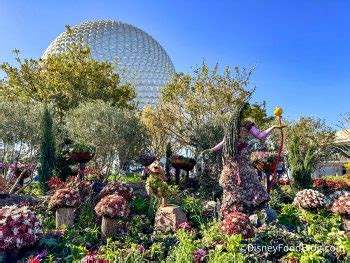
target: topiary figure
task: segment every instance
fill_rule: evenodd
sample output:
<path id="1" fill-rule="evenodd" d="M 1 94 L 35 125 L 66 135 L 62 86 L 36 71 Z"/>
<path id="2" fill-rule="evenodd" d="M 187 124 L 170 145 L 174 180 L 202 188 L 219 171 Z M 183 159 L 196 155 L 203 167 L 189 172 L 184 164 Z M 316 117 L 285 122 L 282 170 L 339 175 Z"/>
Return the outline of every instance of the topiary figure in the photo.
<path id="1" fill-rule="evenodd" d="M 221 231 L 226 234 L 230 235 L 235 234 L 241 234 L 243 238 L 249 238 L 254 237 L 254 234 L 253 227 L 248 216 L 246 214 L 239 212 L 232 212 L 226 215 L 225 215 L 220 227 Z"/>
<path id="2" fill-rule="evenodd" d="M 297 206 L 298 207 L 308 210 L 312 210 L 319 209 L 325 207 L 326 203 L 326 199 L 324 195 L 321 193 L 315 190 L 309 189 L 304 189 L 306 190 L 299 191 L 296 195 L 294 199 L 293 204 Z"/>

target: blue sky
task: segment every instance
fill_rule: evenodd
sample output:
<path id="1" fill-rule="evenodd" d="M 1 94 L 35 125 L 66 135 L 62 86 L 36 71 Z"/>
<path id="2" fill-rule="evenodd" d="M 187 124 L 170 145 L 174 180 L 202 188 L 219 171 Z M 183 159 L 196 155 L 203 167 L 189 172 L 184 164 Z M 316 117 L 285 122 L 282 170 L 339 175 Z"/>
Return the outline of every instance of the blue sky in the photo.
<path id="1" fill-rule="evenodd" d="M 258 101 L 266 100 L 268 111 L 271 115 L 274 106 L 279 105 L 285 109 L 285 116 L 294 119 L 304 115 L 325 118 L 328 124 L 335 125 L 341 118 L 341 114 L 350 111 L 350 32 L 350 1 L 236 1 L 175 0 L 171 1 L 130 1 L 32 1 L 0 0 L 0 61 L 13 62 L 13 48 L 20 49 L 23 57 L 39 58 L 54 38 L 65 30 L 64 25 L 74 25 L 91 20 L 104 19 L 118 20 L 132 24 L 142 29 L 154 37 L 167 51 L 178 71 L 189 71 L 204 60 L 211 66 L 217 62 L 222 66 L 257 67 L 252 79 L 257 88 L 253 99 Z"/>

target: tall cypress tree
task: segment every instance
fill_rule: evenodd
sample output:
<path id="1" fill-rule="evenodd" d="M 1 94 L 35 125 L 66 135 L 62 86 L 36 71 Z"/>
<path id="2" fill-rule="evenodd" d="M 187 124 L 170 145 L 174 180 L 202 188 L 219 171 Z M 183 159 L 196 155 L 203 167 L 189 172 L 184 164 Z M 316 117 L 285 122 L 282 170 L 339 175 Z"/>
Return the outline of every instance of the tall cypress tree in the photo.
<path id="1" fill-rule="evenodd" d="M 43 115 L 42 124 L 42 130 L 40 150 L 40 163 L 41 165 L 39 171 L 39 179 L 40 185 L 43 190 L 47 190 L 48 186 L 47 181 L 52 177 L 54 168 L 55 158 L 55 140 L 53 132 L 53 121 L 49 109 L 45 106 Z"/>

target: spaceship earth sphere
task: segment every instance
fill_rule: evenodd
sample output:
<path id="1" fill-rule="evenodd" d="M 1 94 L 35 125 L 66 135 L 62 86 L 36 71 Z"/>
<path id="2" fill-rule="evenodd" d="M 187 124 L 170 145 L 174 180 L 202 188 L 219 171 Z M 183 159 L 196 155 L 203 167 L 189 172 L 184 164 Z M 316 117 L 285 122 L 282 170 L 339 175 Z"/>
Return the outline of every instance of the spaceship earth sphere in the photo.
<path id="1" fill-rule="evenodd" d="M 80 24 L 72 27 L 72 37 L 69 37 L 66 32 L 59 35 L 49 46 L 43 54 L 43 58 L 50 54 L 59 54 L 65 51 L 70 46 L 72 41 L 82 41 L 82 44 L 88 46 L 90 49 L 92 57 L 99 61 L 115 62 L 116 57 L 118 62 L 118 72 L 123 83 L 128 82 L 135 86 L 138 100 L 141 107 L 148 105 L 155 105 L 159 99 L 160 95 L 160 89 L 170 80 L 170 75 L 174 73 L 175 69 L 171 60 L 162 46 L 150 35 L 138 28 L 131 25 L 117 21 L 105 20 L 100 21 L 93 21 Z"/>

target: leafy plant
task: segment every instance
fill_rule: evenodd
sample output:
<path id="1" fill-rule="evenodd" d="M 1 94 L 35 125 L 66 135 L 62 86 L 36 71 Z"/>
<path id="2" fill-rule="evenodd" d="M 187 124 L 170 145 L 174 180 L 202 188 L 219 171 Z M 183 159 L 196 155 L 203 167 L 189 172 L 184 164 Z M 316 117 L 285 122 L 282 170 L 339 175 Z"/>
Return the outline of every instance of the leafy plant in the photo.
<path id="1" fill-rule="evenodd" d="M 286 204 L 282 206 L 281 212 L 278 217 L 278 222 L 290 228 L 294 228 L 300 225 L 301 223 L 300 221 L 298 209 L 293 205 L 291 204 Z"/>

